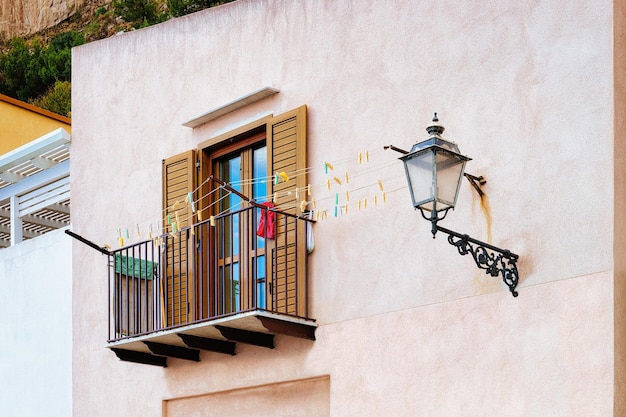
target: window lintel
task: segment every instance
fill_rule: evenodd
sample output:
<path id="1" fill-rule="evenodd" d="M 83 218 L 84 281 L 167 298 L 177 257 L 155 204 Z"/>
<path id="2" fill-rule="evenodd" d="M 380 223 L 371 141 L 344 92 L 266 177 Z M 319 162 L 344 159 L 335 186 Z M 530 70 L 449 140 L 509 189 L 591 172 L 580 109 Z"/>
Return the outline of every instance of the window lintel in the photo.
<path id="1" fill-rule="evenodd" d="M 280 90 L 268 86 L 254 91 L 207 112 L 184 123 L 183 126 L 195 128 L 210 121 L 214 120 L 226 114 L 261 100 L 272 95 L 277 94 Z"/>

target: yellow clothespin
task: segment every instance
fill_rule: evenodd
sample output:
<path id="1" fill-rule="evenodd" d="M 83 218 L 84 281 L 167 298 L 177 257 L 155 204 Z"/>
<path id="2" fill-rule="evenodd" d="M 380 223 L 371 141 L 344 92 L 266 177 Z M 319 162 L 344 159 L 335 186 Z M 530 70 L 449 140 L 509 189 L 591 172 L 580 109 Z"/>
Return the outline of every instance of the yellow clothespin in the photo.
<path id="1" fill-rule="evenodd" d="M 345 180 L 346 184 L 349 183 L 349 175 L 347 171 L 345 174 Z"/>
<path id="2" fill-rule="evenodd" d="M 342 185 L 342 183 L 340 179 L 339 178 L 335 176 L 334 178 L 333 178 L 336 183 L 340 185 Z"/>
<path id="3" fill-rule="evenodd" d="M 373 198 L 374 200 L 374 204 L 376 207 L 377 203 L 377 197 L 375 194 Z"/>
<path id="4" fill-rule="evenodd" d="M 306 208 L 306 200 L 302 200 L 300 204 L 300 208 L 301 212 L 305 212 Z"/>
<path id="5" fill-rule="evenodd" d="M 349 201 L 349 191 L 346 191 L 346 201 Z"/>
<path id="6" fill-rule="evenodd" d="M 279 175 L 285 182 L 288 182 L 289 180 L 289 176 L 283 171 L 284 172 L 280 172 Z"/>
<path id="7" fill-rule="evenodd" d="M 381 192 L 384 191 L 383 185 L 381 180 L 378 180 L 378 182 L 379 188 Z"/>
<path id="8" fill-rule="evenodd" d="M 197 216 L 198 222 L 202 222 L 202 210 L 198 210 L 197 212 Z"/>
<path id="9" fill-rule="evenodd" d="M 384 191 L 382 195 L 383 197 L 383 203 L 386 203 L 386 194 Z"/>
<path id="10" fill-rule="evenodd" d="M 310 196 L 311 194 L 311 184 L 308 184 L 307 187 L 307 195 Z"/>
<path id="11" fill-rule="evenodd" d="M 334 170 L 333 164 L 332 166 L 329 162 L 325 162 L 325 165 L 328 169 L 333 170 Z"/>
<path id="12" fill-rule="evenodd" d="M 362 154 L 363 153 L 359 152 L 358 157 L 358 163 L 361 164 L 362 164 Z"/>
<path id="13" fill-rule="evenodd" d="M 210 224 L 211 226 L 215 226 L 215 218 L 212 214 L 210 217 Z"/>
<path id="14" fill-rule="evenodd" d="M 328 179 L 327 182 L 327 187 L 329 191 L 330 189 L 330 179 Z"/>

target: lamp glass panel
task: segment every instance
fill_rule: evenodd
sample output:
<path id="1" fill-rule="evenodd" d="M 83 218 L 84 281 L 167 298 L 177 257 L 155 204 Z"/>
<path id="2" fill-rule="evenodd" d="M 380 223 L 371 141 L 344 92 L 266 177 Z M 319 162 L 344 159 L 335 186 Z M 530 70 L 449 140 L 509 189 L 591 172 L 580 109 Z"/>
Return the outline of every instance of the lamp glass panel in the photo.
<path id="1" fill-rule="evenodd" d="M 465 161 L 454 154 L 443 151 L 437 151 L 435 159 L 436 168 L 437 204 L 437 209 L 441 210 L 446 208 L 455 206 L 459 188 L 460 181 L 461 181 L 464 169 Z"/>
<path id="2" fill-rule="evenodd" d="M 414 207 L 430 202 L 427 207 L 422 207 L 428 210 L 432 209 L 432 202 L 435 198 L 434 191 L 434 153 L 429 151 L 424 153 L 410 156 L 403 158 L 407 177 L 409 184 Z"/>

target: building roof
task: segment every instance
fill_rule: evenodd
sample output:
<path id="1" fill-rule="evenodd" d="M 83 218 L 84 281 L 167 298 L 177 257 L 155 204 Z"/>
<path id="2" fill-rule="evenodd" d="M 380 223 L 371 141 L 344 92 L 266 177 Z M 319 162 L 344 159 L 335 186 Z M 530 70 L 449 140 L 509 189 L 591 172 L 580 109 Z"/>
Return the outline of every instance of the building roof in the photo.
<path id="1" fill-rule="evenodd" d="M 71 119 L 67 117 L 60 115 L 38 107 L 30 104 L 8 96 L 0 93 L 0 101 L 8 103 L 22 108 L 39 114 L 59 121 L 64 123 L 71 124 Z"/>

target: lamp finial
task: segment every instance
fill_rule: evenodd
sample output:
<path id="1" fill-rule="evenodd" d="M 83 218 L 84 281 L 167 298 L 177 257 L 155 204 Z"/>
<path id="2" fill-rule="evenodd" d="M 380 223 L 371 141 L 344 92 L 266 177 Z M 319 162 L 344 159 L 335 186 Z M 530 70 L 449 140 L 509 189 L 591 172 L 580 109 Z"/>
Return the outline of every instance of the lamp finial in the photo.
<path id="1" fill-rule="evenodd" d="M 439 138 L 445 129 L 442 125 L 439 124 L 439 120 L 436 111 L 432 120 L 433 124 L 427 127 L 426 130 L 430 136 L 439 136 Z"/>

